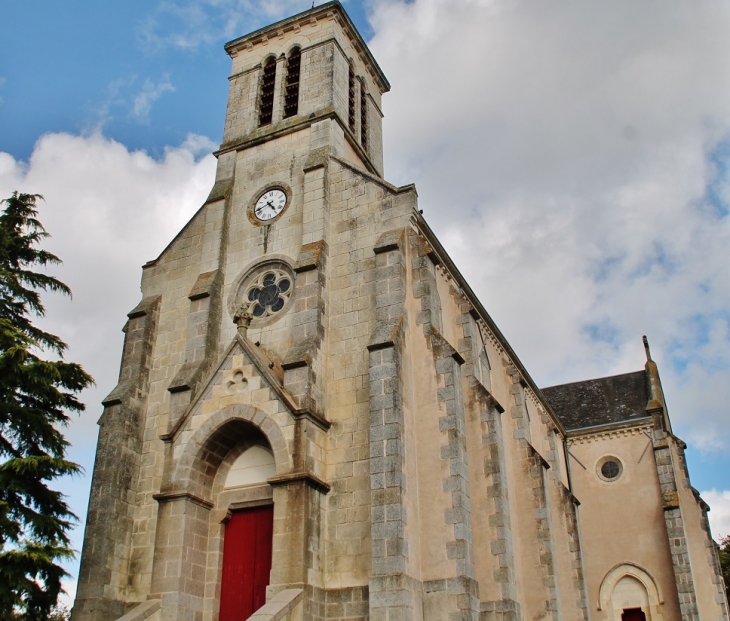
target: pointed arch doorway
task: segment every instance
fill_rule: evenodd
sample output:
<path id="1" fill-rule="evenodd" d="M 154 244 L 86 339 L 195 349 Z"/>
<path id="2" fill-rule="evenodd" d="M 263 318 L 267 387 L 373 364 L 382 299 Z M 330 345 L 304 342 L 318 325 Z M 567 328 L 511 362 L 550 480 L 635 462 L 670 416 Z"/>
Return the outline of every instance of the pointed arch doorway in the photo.
<path id="1" fill-rule="evenodd" d="M 266 589 L 268 585 L 272 563 L 273 519 L 273 504 L 234 511 L 225 526 L 219 621 L 241 621 L 248 618 L 266 602 Z"/>

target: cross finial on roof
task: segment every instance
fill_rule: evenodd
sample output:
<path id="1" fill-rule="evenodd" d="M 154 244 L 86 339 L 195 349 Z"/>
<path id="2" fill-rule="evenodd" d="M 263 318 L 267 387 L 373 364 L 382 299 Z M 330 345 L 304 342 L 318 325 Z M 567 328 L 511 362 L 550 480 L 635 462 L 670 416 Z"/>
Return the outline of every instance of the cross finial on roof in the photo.
<path id="1" fill-rule="evenodd" d="M 643 338 L 643 342 L 646 355 L 647 361 L 652 361 L 651 357 L 649 345 L 648 340 L 646 335 L 645 335 L 641 338 Z"/>

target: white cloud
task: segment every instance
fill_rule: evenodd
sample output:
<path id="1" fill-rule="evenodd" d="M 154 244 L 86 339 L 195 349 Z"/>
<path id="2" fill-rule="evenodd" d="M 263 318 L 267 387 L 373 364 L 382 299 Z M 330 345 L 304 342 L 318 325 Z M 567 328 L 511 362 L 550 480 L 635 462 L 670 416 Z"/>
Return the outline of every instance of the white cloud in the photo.
<path id="1" fill-rule="evenodd" d="M 96 379 L 97 386 L 84 392 L 81 397 L 89 409 L 71 423 L 66 436 L 71 441 L 70 458 L 85 466 L 87 476 L 64 480 L 59 486 L 69 498 L 70 507 L 83 519 L 87 503 L 97 435 L 96 421 L 101 413 L 101 400 L 116 386 L 126 315 L 140 300 L 141 265 L 158 255 L 204 201 L 213 184 L 216 159 L 211 154 L 196 160 L 202 151 L 210 151 L 214 145 L 204 136 L 190 135 L 181 146 L 166 149 L 163 158 L 155 159 L 142 151 L 130 151 L 123 145 L 96 133 L 85 137 L 63 134 L 47 134 L 38 141 L 28 163 L 19 162 L 0 151 L 0 197 L 6 197 L 15 191 L 44 194 L 45 202 L 39 202 L 39 218 L 52 236 L 42 246 L 56 254 L 64 261 L 53 273 L 72 288 L 74 300 L 51 295 L 43 296 L 48 316 L 43 321 L 44 328 L 64 339 L 70 346 L 66 359 L 82 364 Z M 81 527 L 74 532 L 73 546 L 80 551 L 83 533 Z M 76 589 L 73 582 L 66 589 Z M 75 575 L 75 566 L 69 570 Z"/>
<path id="2" fill-rule="evenodd" d="M 97 380 L 98 388 L 85 401 L 96 410 L 101 399 L 116 383 L 125 314 L 137 304 L 140 298 L 141 265 L 150 259 L 155 258 L 203 202 L 213 183 L 215 159 L 212 155 L 196 160 L 201 148 L 212 145 L 205 137 L 189 136 L 180 148 L 168 148 L 158 161 L 142 151 L 130 151 L 124 146 L 97 133 L 86 137 L 63 134 L 48 134 L 39 140 L 27 165 L 15 161 L 7 154 L 0 154 L 0 196 L 6 197 L 14 190 L 43 194 L 45 201 L 39 203 L 40 220 L 52 236 L 43 245 L 63 259 L 63 266 L 56 270 L 57 276 L 72 288 L 74 300 L 53 296 L 46 297 L 48 328 L 63 337 L 71 346 L 69 358 L 82 363 Z"/>
<path id="3" fill-rule="evenodd" d="M 638 369 L 643 365 L 642 333 L 648 335 L 661 371 L 675 428 L 697 445 L 707 450 L 730 446 L 730 278 L 730 226 L 728 219 L 730 151 L 730 37 L 730 5 L 706 1 L 688 4 L 680 0 L 620 1 L 608 3 L 540 2 L 536 0 L 417 0 L 409 2 L 375 1 L 371 18 L 375 34 L 370 46 L 394 88 L 384 99 L 386 177 L 397 183 L 416 182 L 424 214 L 539 384 L 546 385 Z"/>
<path id="4" fill-rule="evenodd" d="M 142 122 L 149 123 L 149 116 L 153 103 L 159 99 L 165 92 L 174 92 L 175 88 L 169 79 L 169 75 L 165 74 L 162 80 L 156 83 L 147 78 L 142 85 L 142 90 L 134 98 L 132 108 L 132 115 Z"/>
<path id="5" fill-rule="evenodd" d="M 720 541 L 723 537 L 730 536 L 730 490 L 710 490 L 701 492 L 701 496 L 710 506 L 712 510 L 708 513 L 713 537 L 716 541 Z"/>

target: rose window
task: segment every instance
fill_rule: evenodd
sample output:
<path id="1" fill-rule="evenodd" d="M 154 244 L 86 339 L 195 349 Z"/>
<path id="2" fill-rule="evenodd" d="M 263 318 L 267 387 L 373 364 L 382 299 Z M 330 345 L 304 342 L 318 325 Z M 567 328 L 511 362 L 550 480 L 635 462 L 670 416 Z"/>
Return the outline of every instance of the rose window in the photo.
<path id="1" fill-rule="evenodd" d="M 263 273 L 248 286 L 245 297 L 249 305 L 249 312 L 256 318 L 268 317 L 280 311 L 288 301 L 292 290 L 292 281 L 288 274 L 279 270 L 268 270 Z"/>

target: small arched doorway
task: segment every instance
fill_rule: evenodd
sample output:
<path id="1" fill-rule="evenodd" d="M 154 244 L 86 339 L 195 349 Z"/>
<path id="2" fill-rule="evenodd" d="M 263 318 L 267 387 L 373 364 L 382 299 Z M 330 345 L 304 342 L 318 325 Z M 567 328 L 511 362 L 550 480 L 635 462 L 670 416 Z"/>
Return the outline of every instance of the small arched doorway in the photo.
<path id="1" fill-rule="evenodd" d="M 616 566 L 607 573 L 600 587 L 599 598 L 599 610 L 605 610 L 606 618 L 611 621 L 661 621 L 662 617 L 659 607 L 663 602 L 657 583 L 651 575 L 644 569 L 632 563 L 625 563 Z"/>

